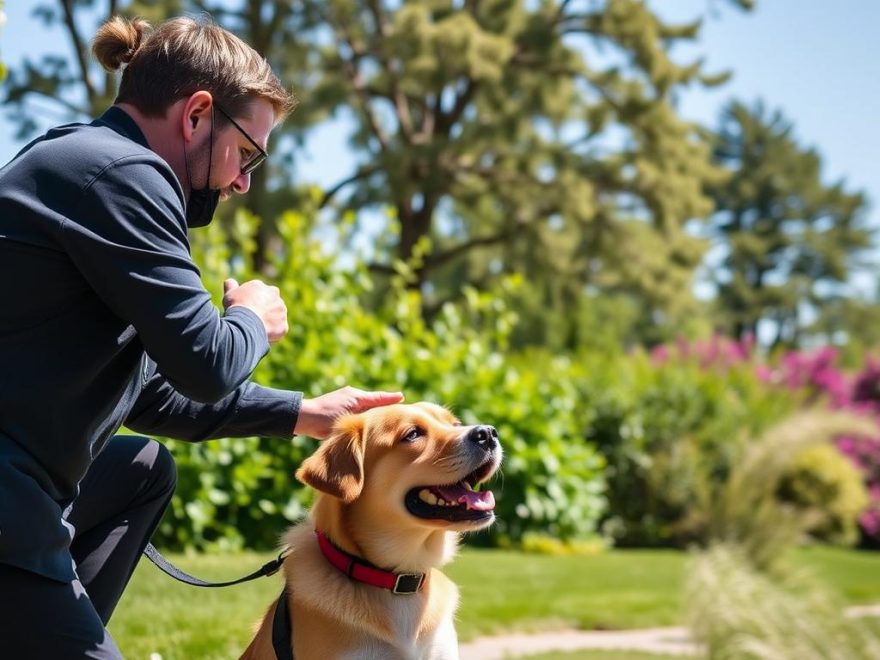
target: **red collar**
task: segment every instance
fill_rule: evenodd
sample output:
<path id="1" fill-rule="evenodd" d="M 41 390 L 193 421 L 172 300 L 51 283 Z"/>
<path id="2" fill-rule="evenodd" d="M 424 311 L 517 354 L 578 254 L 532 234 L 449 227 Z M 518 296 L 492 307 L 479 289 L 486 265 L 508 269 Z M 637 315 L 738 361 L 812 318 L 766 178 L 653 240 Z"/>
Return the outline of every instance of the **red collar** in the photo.
<path id="1" fill-rule="evenodd" d="M 357 557 L 348 554 L 335 546 L 323 532 L 316 530 L 316 535 L 322 552 L 329 563 L 352 579 L 366 584 L 391 590 L 394 594 L 415 594 L 422 588 L 426 577 L 425 573 L 397 573 L 380 569 Z"/>

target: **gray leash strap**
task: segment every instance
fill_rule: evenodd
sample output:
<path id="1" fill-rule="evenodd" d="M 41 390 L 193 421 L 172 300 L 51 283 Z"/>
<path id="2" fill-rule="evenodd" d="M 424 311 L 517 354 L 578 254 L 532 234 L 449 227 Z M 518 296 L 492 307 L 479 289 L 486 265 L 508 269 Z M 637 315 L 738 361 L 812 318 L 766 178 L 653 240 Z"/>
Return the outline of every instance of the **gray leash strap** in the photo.
<path id="1" fill-rule="evenodd" d="M 278 557 L 268 562 L 257 570 L 243 577 L 234 580 L 219 582 L 206 581 L 188 574 L 172 564 L 154 547 L 152 543 L 148 543 L 143 552 L 160 570 L 178 581 L 197 587 L 225 587 L 250 581 L 260 577 L 272 575 L 278 571 L 282 564 L 287 551 L 286 549 L 279 553 Z"/>

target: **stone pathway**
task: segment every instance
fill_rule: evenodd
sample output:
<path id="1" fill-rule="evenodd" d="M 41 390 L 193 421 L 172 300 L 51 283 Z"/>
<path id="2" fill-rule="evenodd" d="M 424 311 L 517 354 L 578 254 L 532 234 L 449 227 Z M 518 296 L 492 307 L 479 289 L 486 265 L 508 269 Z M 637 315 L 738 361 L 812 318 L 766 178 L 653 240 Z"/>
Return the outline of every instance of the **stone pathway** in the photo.
<path id="1" fill-rule="evenodd" d="M 659 628 L 622 631 L 589 631 L 563 630 L 540 634 L 516 634 L 500 637 L 490 637 L 478 638 L 469 643 L 460 645 L 460 660 L 502 660 L 506 658 L 521 657 L 554 651 L 574 651 L 587 649 L 616 650 L 634 650 L 681 655 L 697 655 L 700 649 L 689 637 L 687 629 L 678 627 Z"/>
<path id="2" fill-rule="evenodd" d="M 563 630 L 534 634 L 513 634 L 504 636 L 479 638 L 460 646 L 460 660 L 501 660 L 551 652 L 566 652 L 591 649 L 604 650 L 626 650 L 683 656 L 700 654 L 700 648 L 690 637 L 687 629 L 683 627 L 664 627 L 659 628 L 619 631 L 593 631 Z M 846 617 L 880 617 L 880 604 L 848 607 L 845 611 Z"/>

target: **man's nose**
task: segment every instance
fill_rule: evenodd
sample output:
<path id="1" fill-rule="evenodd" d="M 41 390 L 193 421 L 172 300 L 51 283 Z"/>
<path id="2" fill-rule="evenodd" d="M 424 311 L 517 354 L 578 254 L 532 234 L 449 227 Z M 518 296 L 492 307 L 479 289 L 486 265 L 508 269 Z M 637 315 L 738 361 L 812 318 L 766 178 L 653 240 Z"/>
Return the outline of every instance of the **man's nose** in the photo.
<path id="1" fill-rule="evenodd" d="M 245 194 L 250 188 L 251 174 L 240 174 L 235 180 L 232 185 L 233 190 L 240 194 Z"/>
<path id="2" fill-rule="evenodd" d="M 479 425 L 470 430 L 465 438 L 472 442 L 487 450 L 493 450 L 498 444 L 498 435 L 497 431 L 493 426 L 483 425 Z"/>

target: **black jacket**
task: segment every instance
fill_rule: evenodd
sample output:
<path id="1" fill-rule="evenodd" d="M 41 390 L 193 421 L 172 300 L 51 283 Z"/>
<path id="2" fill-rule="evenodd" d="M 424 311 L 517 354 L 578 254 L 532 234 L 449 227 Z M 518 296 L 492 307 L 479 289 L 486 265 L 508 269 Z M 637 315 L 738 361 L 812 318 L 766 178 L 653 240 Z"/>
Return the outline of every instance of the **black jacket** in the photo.
<path id="1" fill-rule="evenodd" d="M 136 431 L 192 440 L 229 436 L 292 436 L 302 395 L 261 387 L 246 380 L 270 346 L 260 319 L 248 309 L 236 306 L 221 316 L 203 286 L 189 251 L 182 189 L 172 170 L 148 145 L 137 125 L 124 111 L 114 107 L 93 123 L 60 126 L 28 145 L 0 171 L 0 561 L 66 582 L 75 577 L 68 549 L 73 531 L 62 517 L 93 457 L 122 424 Z"/>

